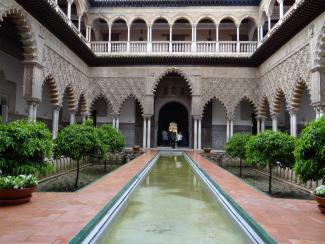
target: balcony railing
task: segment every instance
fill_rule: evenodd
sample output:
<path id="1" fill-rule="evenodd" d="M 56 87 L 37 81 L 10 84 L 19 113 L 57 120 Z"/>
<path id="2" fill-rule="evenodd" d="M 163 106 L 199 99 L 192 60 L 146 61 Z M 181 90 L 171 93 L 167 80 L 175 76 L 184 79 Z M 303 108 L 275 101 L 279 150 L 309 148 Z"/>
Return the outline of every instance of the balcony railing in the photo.
<path id="1" fill-rule="evenodd" d="M 141 41 L 119 41 L 109 42 L 98 41 L 94 42 L 91 42 L 91 48 L 96 55 L 101 55 L 109 53 L 176 53 L 207 53 L 211 54 L 216 53 L 238 53 L 251 54 L 257 49 L 258 41 L 242 41 L 238 42 L 234 41 L 222 41 L 218 42 L 212 41 L 200 41 L 196 42 L 186 41 L 155 41 L 151 42 Z"/>

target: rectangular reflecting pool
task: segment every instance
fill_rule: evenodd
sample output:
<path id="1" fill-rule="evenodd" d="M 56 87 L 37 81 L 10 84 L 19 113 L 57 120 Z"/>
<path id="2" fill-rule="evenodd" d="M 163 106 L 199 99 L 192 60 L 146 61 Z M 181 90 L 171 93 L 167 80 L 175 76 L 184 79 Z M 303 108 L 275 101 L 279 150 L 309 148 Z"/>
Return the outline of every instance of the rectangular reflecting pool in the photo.
<path id="1" fill-rule="evenodd" d="M 201 178 L 194 170 L 193 166 L 182 156 L 177 156 L 160 156 L 132 193 L 123 206 L 109 223 L 98 229 L 98 235 L 89 242 L 94 243 L 251 243 L 253 242 L 226 210 L 221 202 L 216 199 Z"/>

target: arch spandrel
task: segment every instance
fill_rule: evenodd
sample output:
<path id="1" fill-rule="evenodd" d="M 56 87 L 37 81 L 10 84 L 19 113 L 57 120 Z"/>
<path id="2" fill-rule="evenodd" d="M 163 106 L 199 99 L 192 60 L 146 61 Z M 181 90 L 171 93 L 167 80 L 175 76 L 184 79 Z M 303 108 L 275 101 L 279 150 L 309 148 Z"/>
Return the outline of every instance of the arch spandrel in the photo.
<path id="1" fill-rule="evenodd" d="M 175 74 L 178 75 L 184 79 L 190 90 L 191 95 L 192 94 L 195 93 L 194 88 L 195 87 L 192 80 L 190 79 L 188 74 L 187 74 L 183 71 L 179 69 L 173 68 L 171 68 L 161 73 L 155 77 L 154 78 L 154 82 L 152 85 L 151 89 L 151 93 L 152 95 L 156 93 L 156 90 L 159 84 L 163 78 L 171 74 Z"/>

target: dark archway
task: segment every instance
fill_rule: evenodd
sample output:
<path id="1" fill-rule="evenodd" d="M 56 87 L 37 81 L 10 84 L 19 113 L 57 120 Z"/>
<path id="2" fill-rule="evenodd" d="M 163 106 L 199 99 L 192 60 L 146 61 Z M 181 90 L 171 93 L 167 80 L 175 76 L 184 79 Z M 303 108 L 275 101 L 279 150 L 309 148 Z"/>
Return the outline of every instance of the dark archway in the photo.
<path id="1" fill-rule="evenodd" d="M 182 133 L 182 141 L 178 143 L 178 145 L 184 147 L 188 147 L 189 145 L 189 129 L 188 112 L 185 106 L 180 103 L 176 102 L 170 102 L 162 106 L 159 112 L 158 126 L 157 143 L 158 146 L 169 146 L 169 142 L 164 141 L 163 138 L 163 133 L 162 133 L 165 129 L 168 133 L 169 123 L 173 122 L 177 123 L 178 129 L 178 131 Z"/>

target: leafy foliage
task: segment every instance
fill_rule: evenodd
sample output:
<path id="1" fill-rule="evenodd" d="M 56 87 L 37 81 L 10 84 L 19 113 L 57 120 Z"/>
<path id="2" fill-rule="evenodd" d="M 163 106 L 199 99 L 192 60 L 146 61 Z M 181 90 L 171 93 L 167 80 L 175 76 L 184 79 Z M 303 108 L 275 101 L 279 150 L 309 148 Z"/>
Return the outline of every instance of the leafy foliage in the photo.
<path id="1" fill-rule="evenodd" d="M 0 177 L 0 189 L 20 189 L 32 187 L 37 185 L 38 183 L 36 177 L 30 174 L 31 175 L 22 175 L 14 176 Z"/>
<path id="2" fill-rule="evenodd" d="M 100 133 L 100 137 L 104 144 L 109 145 L 109 150 L 112 152 L 120 152 L 125 146 L 125 139 L 123 134 L 119 131 L 118 131 L 110 125 L 108 124 L 104 125 L 99 128 Z"/>
<path id="3" fill-rule="evenodd" d="M 296 162 L 294 168 L 297 175 L 305 182 L 309 180 L 316 180 L 325 179 L 325 116 L 323 116 L 319 119 L 311 122 L 305 127 L 296 143 L 296 147 L 294 153 L 295 158 Z"/>
<path id="4" fill-rule="evenodd" d="M 52 168 L 47 159 L 50 158 L 53 150 L 53 144 L 50 133 L 44 123 L 40 122 L 29 122 L 25 120 L 18 120 L 8 123 L 10 124 L 0 124 L 0 169 L 3 175 L 11 175 L 28 174 L 45 175 L 50 172 Z"/>
<path id="5" fill-rule="evenodd" d="M 242 161 L 245 157 L 245 152 L 246 154 L 245 147 L 250 137 L 250 134 L 244 133 L 235 133 L 230 139 L 225 146 L 225 150 L 228 155 L 233 158 L 240 158 L 240 178 L 242 175 Z"/>
<path id="6" fill-rule="evenodd" d="M 267 130 L 266 132 L 260 133 L 249 140 L 246 146 L 246 158 L 247 162 L 251 163 L 255 163 L 263 167 L 269 167 L 269 192 L 271 195 L 271 186 L 272 172 L 272 168 L 278 165 L 278 164 L 283 167 L 290 167 L 294 162 L 294 157 L 293 153 L 295 144 L 295 138 L 283 132 Z"/>
<path id="7" fill-rule="evenodd" d="M 59 132 L 57 137 L 55 141 L 54 154 L 56 158 L 63 156 L 72 158 L 72 159 L 77 161 L 77 173 L 75 187 L 77 187 L 78 183 L 80 164 L 80 160 L 85 157 L 89 155 L 99 155 L 103 157 L 106 153 L 108 148 L 106 144 L 101 141 L 97 129 L 89 122 L 82 124 L 77 124 L 69 125 Z"/>
<path id="8" fill-rule="evenodd" d="M 230 139 L 225 146 L 225 150 L 228 155 L 233 158 L 237 158 L 235 157 L 241 158 L 245 158 L 245 146 L 251 135 L 246 133 L 235 133 Z"/>
<path id="9" fill-rule="evenodd" d="M 325 198 L 325 185 L 322 185 L 318 187 L 315 189 L 315 195 L 320 197 Z"/>

